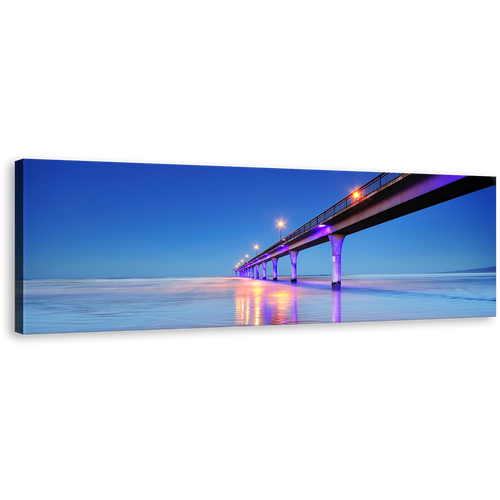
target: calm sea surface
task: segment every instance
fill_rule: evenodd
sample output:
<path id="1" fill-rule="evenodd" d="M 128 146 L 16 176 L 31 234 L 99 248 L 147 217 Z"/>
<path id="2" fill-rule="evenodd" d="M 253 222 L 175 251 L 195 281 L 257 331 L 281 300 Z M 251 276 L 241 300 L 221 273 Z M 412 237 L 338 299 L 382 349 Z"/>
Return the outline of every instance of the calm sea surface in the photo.
<path id="1" fill-rule="evenodd" d="M 496 273 L 456 273 L 451 274 L 400 275 L 355 275 L 343 277 L 341 290 L 332 290 L 329 276 L 299 277 L 299 283 L 293 284 L 285 276 L 278 281 L 229 277 L 193 278 L 46 280 L 24 280 L 24 333 L 45 333 L 182 328 L 287 324 L 424 319 L 496 316 Z"/>

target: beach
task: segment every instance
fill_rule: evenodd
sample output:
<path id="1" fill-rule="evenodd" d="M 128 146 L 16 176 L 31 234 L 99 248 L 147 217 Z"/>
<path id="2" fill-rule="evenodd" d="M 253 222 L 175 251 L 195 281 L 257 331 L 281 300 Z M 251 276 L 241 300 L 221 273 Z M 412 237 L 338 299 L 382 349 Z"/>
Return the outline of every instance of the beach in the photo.
<path id="1" fill-rule="evenodd" d="M 24 332 L 28 334 L 197 328 L 354 322 L 485 317 L 496 316 L 496 273 L 438 273 L 432 274 L 394 275 L 353 275 L 344 277 L 340 288 L 332 289 L 329 276 L 299 276 L 298 283 L 291 283 L 289 277 L 281 277 L 278 281 L 232 277 L 142 278 L 111 279 L 71 279 L 27 280 L 23 281 L 24 303 L 18 293 L 16 314 L 24 313 Z"/>

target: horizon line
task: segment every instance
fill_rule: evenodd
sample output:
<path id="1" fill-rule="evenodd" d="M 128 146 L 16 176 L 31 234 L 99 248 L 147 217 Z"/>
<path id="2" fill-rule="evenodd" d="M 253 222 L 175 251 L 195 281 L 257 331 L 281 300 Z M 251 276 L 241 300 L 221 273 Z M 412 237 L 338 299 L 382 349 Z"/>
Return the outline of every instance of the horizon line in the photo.
<path id="1" fill-rule="evenodd" d="M 97 279 L 110 280 L 133 279 L 154 279 L 177 278 L 212 278 L 216 277 L 227 278 L 231 278 L 236 276 L 230 275 L 189 276 L 134 276 L 112 277 L 67 277 L 63 278 L 51 277 L 25 278 L 16 281 L 52 280 L 72 280 Z M 428 272 L 406 273 L 354 273 L 346 274 L 343 276 L 372 275 L 408 275 L 431 274 L 443 274 L 466 273 L 496 273 L 496 265 L 481 268 L 461 270 L 449 271 L 438 271 Z M 316 273 L 314 274 L 299 274 L 298 276 L 306 277 L 323 276 L 330 276 L 330 274 Z M 289 274 L 282 274 L 283 277 L 289 277 Z"/>

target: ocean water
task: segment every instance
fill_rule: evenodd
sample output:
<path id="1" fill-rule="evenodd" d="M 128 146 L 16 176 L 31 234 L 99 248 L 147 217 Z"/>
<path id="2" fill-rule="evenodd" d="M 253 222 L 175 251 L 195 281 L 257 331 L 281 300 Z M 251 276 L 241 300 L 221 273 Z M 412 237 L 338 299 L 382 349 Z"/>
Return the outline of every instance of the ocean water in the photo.
<path id="1" fill-rule="evenodd" d="M 29 334 L 46 333 L 164 329 L 235 326 L 276 325 L 289 324 L 428 319 L 496 316 L 496 273 L 455 273 L 451 274 L 388 275 L 355 275 L 343 277 L 341 289 L 332 290 L 329 276 L 299 277 L 298 283 L 290 283 L 289 278 L 283 277 L 277 281 L 234 277 L 170 278 L 24 280 L 23 284 L 24 303 L 19 288 L 16 294 L 16 315 L 24 313 L 24 332 Z"/>

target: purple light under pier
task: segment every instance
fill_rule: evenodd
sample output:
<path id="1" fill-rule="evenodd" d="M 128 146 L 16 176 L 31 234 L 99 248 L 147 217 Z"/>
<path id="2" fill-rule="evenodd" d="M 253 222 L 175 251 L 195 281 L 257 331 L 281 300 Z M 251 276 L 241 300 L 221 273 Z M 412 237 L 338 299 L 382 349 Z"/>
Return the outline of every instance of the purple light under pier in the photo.
<path id="1" fill-rule="evenodd" d="M 291 282 L 293 283 L 297 282 L 297 261 L 298 251 L 290 250 L 289 253 L 291 260 Z"/>
<path id="2" fill-rule="evenodd" d="M 273 270 L 273 281 L 276 281 L 277 279 L 277 268 L 278 258 L 272 258 Z"/>
<path id="3" fill-rule="evenodd" d="M 331 242 L 332 252 L 332 287 L 339 286 L 341 285 L 341 252 L 343 243 L 345 236 L 340 234 L 332 234 L 327 236 Z"/>

